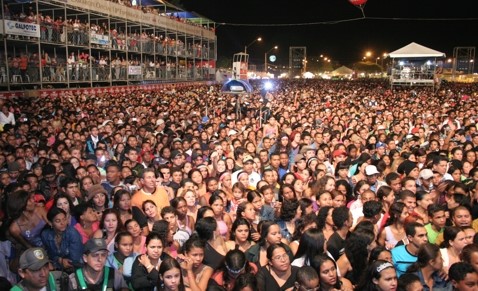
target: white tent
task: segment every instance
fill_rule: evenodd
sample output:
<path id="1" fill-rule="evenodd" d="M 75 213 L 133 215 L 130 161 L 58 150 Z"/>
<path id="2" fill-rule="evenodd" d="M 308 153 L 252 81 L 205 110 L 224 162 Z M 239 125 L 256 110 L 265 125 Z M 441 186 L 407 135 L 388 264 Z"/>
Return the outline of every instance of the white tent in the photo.
<path id="1" fill-rule="evenodd" d="M 351 75 L 355 72 L 353 70 L 345 66 L 340 66 L 342 67 L 338 68 L 331 73 L 332 76 L 338 76 Z"/>
<path id="2" fill-rule="evenodd" d="M 392 52 L 388 55 L 391 59 L 391 70 L 390 79 L 392 88 L 395 86 L 435 86 L 435 83 L 439 83 L 436 77 L 437 68 L 443 63 L 439 59 L 446 57 L 445 53 L 440 52 L 413 42 L 397 50 Z"/>
<path id="3" fill-rule="evenodd" d="M 411 43 L 395 51 L 390 53 L 389 56 L 391 58 L 412 58 L 433 57 L 446 57 L 445 53 L 440 52 L 421 45 L 414 42 Z"/>

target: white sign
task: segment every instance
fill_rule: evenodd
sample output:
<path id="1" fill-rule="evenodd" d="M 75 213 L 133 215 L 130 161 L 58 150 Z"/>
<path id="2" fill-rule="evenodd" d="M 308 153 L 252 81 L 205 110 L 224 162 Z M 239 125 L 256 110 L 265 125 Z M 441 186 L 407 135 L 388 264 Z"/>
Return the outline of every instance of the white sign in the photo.
<path id="1" fill-rule="evenodd" d="M 91 37 L 90 39 L 91 43 L 103 45 L 109 45 L 109 36 L 105 35 L 95 34 L 97 33 L 91 33 Z"/>
<path id="2" fill-rule="evenodd" d="M 20 36 L 35 37 L 39 38 L 40 36 L 40 25 L 31 23 L 20 22 L 11 20 L 4 20 L 4 26 L 5 34 L 20 35 Z"/>
<path id="3" fill-rule="evenodd" d="M 142 73 L 141 66 L 128 66 L 128 75 L 141 75 Z"/>

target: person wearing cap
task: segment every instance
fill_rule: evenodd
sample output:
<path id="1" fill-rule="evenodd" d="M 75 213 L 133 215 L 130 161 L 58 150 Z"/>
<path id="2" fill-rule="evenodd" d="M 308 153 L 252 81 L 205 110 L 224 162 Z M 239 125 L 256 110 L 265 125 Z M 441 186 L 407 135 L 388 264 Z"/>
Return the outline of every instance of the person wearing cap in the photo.
<path id="1" fill-rule="evenodd" d="M 87 241 L 84 247 L 84 251 L 83 256 L 84 266 L 78 269 L 69 276 L 69 291 L 90 290 L 129 290 L 127 285 L 124 279 L 123 274 L 113 268 L 105 266 L 108 255 L 107 245 L 104 239 L 92 238 Z"/>
<path id="2" fill-rule="evenodd" d="M 19 264 L 18 275 L 22 278 L 20 282 L 12 287 L 9 291 L 19 291 L 23 290 L 27 291 L 36 290 L 46 290 L 50 291 L 63 290 L 60 282 L 65 280 L 59 280 L 62 276 L 62 272 L 50 272 L 50 261 L 46 251 L 42 248 L 37 247 L 35 248 L 30 248 L 23 252 L 19 260 Z"/>
<path id="3" fill-rule="evenodd" d="M 303 155 L 304 155 L 306 161 L 308 161 L 310 158 L 315 157 L 316 153 L 316 150 L 310 146 L 306 146 L 302 147 L 299 153 Z"/>
<path id="4" fill-rule="evenodd" d="M 88 191 L 88 196 L 86 200 L 91 206 L 94 209 L 98 216 L 98 220 L 100 220 L 101 219 L 102 213 L 108 206 L 109 200 L 108 202 L 107 192 L 102 185 L 98 184 L 94 184 L 96 185 L 91 186 Z"/>
<path id="5" fill-rule="evenodd" d="M 184 154 L 179 150 L 173 150 L 170 157 L 172 164 L 177 167 L 182 167 L 186 160 Z"/>
<path id="6" fill-rule="evenodd" d="M 15 161 L 14 161 L 10 163 L 9 162 L 7 167 L 8 171 L 8 174 L 10 178 L 10 183 L 17 182 L 17 180 L 20 174 L 20 168 L 19 164 Z"/>
<path id="7" fill-rule="evenodd" d="M 297 154 L 294 158 L 294 163 L 291 168 L 292 171 L 290 172 L 297 173 L 302 173 L 302 172 L 306 167 L 307 165 L 305 156 L 302 154 Z"/>
<path id="8" fill-rule="evenodd" d="M 231 179 L 233 186 L 238 180 L 238 175 L 242 172 L 246 172 L 248 175 L 249 185 L 255 188 L 257 184 L 261 179 L 261 175 L 254 171 L 254 160 L 252 156 L 248 154 L 245 154 L 242 159 L 243 168 L 238 170 L 233 173 L 232 174 Z"/>
<path id="9" fill-rule="evenodd" d="M 430 169 L 424 168 L 426 169 L 422 169 L 419 173 L 418 180 L 418 184 L 417 191 L 424 191 L 428 193 L 433 189 L 433 185 L 432 181 L 434 174 L 432 170 Z"/>
<path id="10" fill-rule="evenodd" d="M 370 190 L 371 190 L 376 193 L 378 189 L 382 186 L 386 185 L 386 183 L 378 180 L 380 173 L 375 165 L 367 165 L 365 169 L 365 174 L 367 183 L 370 185 Z"/>
<path id="11" fill-rule="evenodd" d="M 409 176 L 415 179 L 418 179 L 419 173 L 418 164 L 409 160 L 405 160 L 398 166 L 397 171 L 398 173 L 403 175 L 405 178 L 405 176 Z"/>

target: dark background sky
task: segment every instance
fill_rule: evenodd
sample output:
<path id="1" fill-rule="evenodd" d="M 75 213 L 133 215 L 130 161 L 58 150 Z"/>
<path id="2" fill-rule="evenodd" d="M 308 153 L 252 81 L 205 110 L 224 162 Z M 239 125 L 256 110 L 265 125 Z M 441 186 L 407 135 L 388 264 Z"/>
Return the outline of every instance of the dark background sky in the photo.
<path id="1" fill-rule="evenodd" d="M 275 45 L 279 45 L 278 64 L 288 64 L 289 46 L 306 46 L 308 58 L 324 54 L 342 64 L 348 65 L 361 59 L 367 51 L 373 51 L 374 57 L 397 49 L 414 41 L 423 45 L 446 53 L 448 58 L 452 56 L 454 47 L 478 46 L 478 15 L 477 2 L 473 0 L 438 1 L 424 0 L 368 0 L 364 8 L 366 19 L 329 24 L 276 26 L 267 26 L 267 24 L 291 24 L 336 21 L 358 18 L 362 18 L 362 12 L 346 0 L 319 0 L 313 1 L 297 0 L 293 1 L 277 0 L 181 0 L 177 1 L 188 11 L 194 11 L 218 23 L 226 23 L 217 27 L 218 51 L 219 57 L 231 57 L 234 53 L 243 51 L 245 46 L 259 36 L 263 38 L 262 42 L 251 45 L 248 49 L 251 63 L 263 63 L 264 53 Z M 385 20 L 379 20 L 374 18 L 388 18 Z M 392 20 L 394 18 L 411 20 Z M 436 20 L 444 17 L 448 20 Z"/>

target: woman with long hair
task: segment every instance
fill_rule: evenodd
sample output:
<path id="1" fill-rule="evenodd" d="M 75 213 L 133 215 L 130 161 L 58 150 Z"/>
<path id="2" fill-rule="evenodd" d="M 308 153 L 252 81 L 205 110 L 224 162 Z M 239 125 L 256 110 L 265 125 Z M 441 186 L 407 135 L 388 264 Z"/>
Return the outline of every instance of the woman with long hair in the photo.
<path id="1" fill-rule="evenodd" d="M 217 223 L 218 227 L 219 233 L 225 240 L 229 239 L 230 232 L 229 231 L 232 225 L 232 221 L 229 215 L 225 211 L 225 201 L 221 196 L 221 192 L 225 197 L 225 193 L 220 190 L 216 190 L 211 196 L 208 201 L 210 206 L 213 210 L 215 219 Z"/>
<path id="2" fill-rule="evenodd" d="M 193 218 L 194 221 L 198 220 L 197 219 L 198 209 L 201 207 L 198 205 L 198 201 L 196 191 L 192 189 L 187 189 L 178 195 L 178 197 L 182 197 L 185 199 L 186 203 L 187 211 L 187 215 L 188 215 Z"/>
<path id="3" fill-rule="evenodd" d="M 181 267 L 179 263 L 174 259 L 170 258 L 167 258 L 162 261 L 158 271 L 159 279 L 156 287 L 158 291 L 186 291 L 185 287 L 181 273 Z"/>
<path id="4" fill-rule="evenodd" d="M 295 232 L 296 222 L 302 215 L 302 212 L 299 206 L 299 201 L 295 199 L 293 200 L 286 200 L 282 203 L 281 212 L 279 219 L 277 222 L 281 230 L 282 237 L 286 239 L 289 244 L 292 240 L 292 234 Z"/>
<path id="5" fill-rule="evenodd" d="M 285 245 L 282 243 L 270 245 L 267 249 L 266 254 L 268 261 L 267 265 L 260 268 L 257 276 L 258 286 L 260 290 L 290 290 L 294 285 L 299 268 L 290 264 L 290 258 Z"/>
<path id="6" fill-rule="evenodd" d="M 376 246 L 375 241 L 375 234 L 371 231 L 360 230 L 362 231 L 356 231 L 350 234 L 345 243 L 344 253 L 337 261 L 337 265 L 341 275 L 342 276 L 350 280 L 353 285 L 357 284 L 363 271 L 367 265 L 370 250 Z"/>
<path id="7" fill-rule="evenodd" d="M 205 217 L 197 221 L 195 228 L 197 234 L 200 239 L 204 240 L 205 243 L 204 256 L 205 254 L 204 263 L 205 264 L 211 267 L 215 270 L 223 263 L 224 257 L 227 252 L 227 248 L 225 242 L 223 238 L 219 233 L 217 225 L 217 221 L 212 217 Z"/>
<path id="8" fill-rule="evenodd" d="M 152 232 L 147 237 L 145 243 L 146 251 L 141 255 L 137 256 L 132 267 L 132 275 L 131 279 L 133 290 L 150 290 L 156 286 L 159 277 L 159 273 L 158 271 L 162 261 L 171 257 L 163 251 L 164 242 L 161 239 L 158 234 Z"/>
<path id="9" fill-rule="evenodd" d="M 325 246 L 326 240 L 324 235 L 319 229 L 313 228 L 305 231 L 301 237 L 298 249 L 295 255 L 292 265 L 299 267 L 306 266 L 310 266 L 310 262 L 315 255 L 324 254 L 325 252 Z"/>
<path id="10" fill-rule="evenodd" d="M 122 189 L 115 192 L 113 196 L 113 208 L 116 209 L 119 215 L 121 223 L 124 225 L 127 221 L 131 219 L 135 219 L 140 225 L 144 230 L 147 230 L 147 220 L 140 208 L 131 205 L 131 194 L 126 190 Z"/>
<path id="11" fill-rule="evenodd" d="M 255 224 L 258 224 L 259 221 L 264 220 L 273 220 L 275 219 L 274 210 L 271 206 L 267 205 L 264 204 L 264 200 L 263 197 L 259 191 L 255 190 L 252 190 L 247 193 L 247 201 L 253 205 L 255 212 Z"/>
<path id="12" fill-rule="evenodd" d="M 414 211 L 417 215 L 417 219 L 416 221 L 425 225 L 429 222 L 428 211 L 427 213 L 428 206 L 434 203 L 435 197 L 435 193 L 429 192 L 431 193 L 428 193 L 424 191 L 417 191 L 416 194 L 416 202 L 417 206 L 414 210 Z"/>
<path id="13" fill-rule="evenodd" d="M 381 233 L 381 231 L 387 222 L 390 216 L 390 209 L 391 205 L 395 202 L 395 194 L 391 187 L 386 185 L 380 187 L 377 191 L 377 195 L 378 201 L 382 201 L 382 213 L 383 213 L 380 224 L 379 230 Z"/>
<path id="14" fill-rule="evenodd" d="M 353 200 L 350 201 L 347 205 L 351 211 L 363 207 L 361 196 L 364 192 L 370 189 L 370 185 L 365 181 L 367 180 L 361 180 L 355 184 L 355 186 L 353 190 Z"/>
<path id="15" fill-rule="evenodd" d="M 133 219 L 130 219 L 125 222 L 125 227 L 128 232 L 132 235 L 133 239 L 133 251 L 137 253 L 145 253 L 146 249 L 146 236 L 143 235 L 141 227 L 137 221 Z"/>
<path id="16" fill-rule="evenodd" d="M 110 252 L 106 261 L 106 266 L 111 267 L 119 271 L 123 274 L 125 274 L 125 280 L 127 277 L 129 282 L 130 280 L 133 263 L 138 254 L 133 251 L 133 238 L 129 232 L 125 231 L 120 231 L 115 237 L 114 248 L 114 252 Z"/>
<path id="17" fill-rule="evenodd" d="M 407 273 L 412 273 L 423 279 L 423 282 L 429 290 L 435 290 L 439 288 L 444 288 L 440 290 L 450 290 L 446 289 L 450 283 L 440 277 L 440 272 L 442 272 L 443 266 L 443 260 L 438 246 L 427 242 L 421 246 L 418 250 L 417 257 L 417 261 L 408 268 Z"/>
<path id="18" fill-rule="evenodd" d="M 252 240 L 250 236 L 251 232 L 251 226 L 249 222 L 244 218 L 237 218 L 234 222 L 232 226 L 231 231 L 230 240 L 226 242 L 226 246 L 229 251 L 235 249 L 237 249 L 245 253 L 251 246 L 255 244 Z"/>
<path id="19" fill-rule="evenodd" d="M 298 219 L 296 223 L 296 226 L 294 234 L 292 236 L 292 240 L 289 245 L 291 249 L 293 254 L 295 255 L 299 247 L 300 240 L 304 232 L 308 230 L 308 229 L 317 228 L 318 224 L 318 220 L 316 215 L 312 213 L 311 214 L 307 214 Z"/>
<path id="20" fill-rule="evenodd" d="M 77 222 L 76 220 L 72 214 L 74 207 L 73 203 L 71 199 L 68 195 L 61 193 L 57 195 L 56 195 L 54 199 L 53 206 L 64 210 L 67 216 L 68 223 L 72 226 L 76 224 Z"/>
<path id="21" fill-rule="evenodd" d="M 318 223 L 317 228 L 324 233 L 325 238 L 328 240 L 334 232 L 334 224 L 332 218 L 332 213 L 334 208 L 331 206 L 323 206 L 325 207 L 321 207 L 318 213 L 317 218 Z"/>
<path id="22" fill-rule="evenodd" d="M 183 254 L 177 256 L 180 261 L 181 261 L 180 265 L 182 270 L 182 274 L 184 282 L 186 288 L 188 288 L 192 291 L 203 291 L 207 288 L 209 279 L 210 279 L 214 271 L 212 268 L 204 264 L 203 262 L 205 254 L 205 245 L 204 241 L 194 235 L 186 241 L 183 247 Z"/>
<path id="23" fill-rule="evenodd" d="M 441 248 L 440 250 L 443 261 L 443 266 L 447 273 L 449 268 L 452 264 L 460 261 L 460 256 L 463 249 L 468 243 L 466 239 L 466 235 L 464 231 L 460 228 L 455 226 L 446 226 L 443 233 L 444 240 L 440 246 Z"/>
<path id="24" fill-rule="evenodd" d="M 25 248 L 40 247 L 43 245 L 40 234 L 48 220 L 47 215 L 44 208 L 36 205 L 33 194 L 23 190 L 17 190 L 17 191 L 10 193 L 7 200 L 7 208 L 11 223 L 9 226 L 9 232 L 15 240 Z"/>
<path id="25" fill-rule="evenodd" d="M 142 209 L 147 219 L 147 223 L 149 231 L 150 233 L 152 230 L 152 228 L 155 222 L 161 219 L 160 212 L 155 202 L 151 200 L 145 200 L 142 204 Z"/>
<path id="26" fill-rule="evenodd" d="M 262 221 L 259 226 L 260 232 L 260 242 L 252 246 L 247 250 L 246 255 L 248 261 L 255 263 L 258 267 L 267 265 L 269 261 L 266 255 L 266 251 L 270 245 L 274 245 L 282 243 L 282 236 L 279 227 L 276 222 L 272 221 Z M 285 245 L 285 247 L 290 257 L 291 262 L 293 260 L 293 256 L 291 251 L 289 247 Z"/>
<path id="27" fill-rule="evenodd" d="M 324 291 L 347 290 L 353 290 L 353 287 L 351 283 L 348 279 L 339 277 L 337 273 L 337 267 L 336 263 L 333 259 L 328 256 L 324 254 L 320 254 L 313 257 L 309 265 L 314 268 L 319 276 L 319 291 Z"/>
<path id="28" fill-rule="evenodd" d="M 215 274 L 214 279 L 217 284 L 225 288 L 225 290 L 230 291 L 234 289 L 236 279 L 241 275 L 246 273 L 255 274 L 257 273 L 257 267 L 253 264 L 248 262 L 244 253 L 238 249 L 234 249 L 227 252 L 222 268 Z"/>
<path id="29" fill-rule="evenodd" d="M 103 211 L 99 226 L 99 228 L 93 235 L 94 238 L 101 238 L 105 240 L 107 244 L 108 250 L 111 254 L 114 250 L 115 235 L 123 229 L 123 225 L 120 219 L 118 212 L 114 209 L 107 209 Z"/>
<path id="30" fill-rule="evenodd" d="M 369 265 L 364 272 L 364 273 L 360 282 L 354 290 L 373 291 L 394 291 L 397 289 L 398 283 L 396 271 L 392 263 L 387 261 L 381 260 L 376 260 Z"/>
<path id="31" fill-rule="evenodd" d="M 191 235 L 194 229 L 195 220 L 192 216 L 188 214 L 188 209 L 187 202 L 185 198 L 181 196 L 177 196 L 179 197 L 176 197 L 170 201 L 171 206 L 176 210 L 177 220 L 178 225 L 179 229 L 186 231 L 189 235 Z"/>
<path id="32" fill-rule="evenodd" d="M 200 170 L 196 168 L 193 168 L 188 174 L 188 178 L 192 180 L 198 187 L 198 191 L 197 189 L 198 194 L 198 198 L 200 198 L 206 195 L 207 191 L 205 181 L 203 176 Z"/>
<path id="33" fill-rule="evenodd" d="M 246 219 L 249 223 L 251 227 L 251 238 L 256 242 L 260 239 L 259 230 L 258 232 L 259 227 L 258 226 L 260 222 L 256 220 L 256 213 L 252 204 L 252 203 L 247 202 L 243 202 L 238 206 L 237 211 L 237 216 L 236 220 L 240 218 L 242 218 Z"/>
<path id="34" fill-rule="evenodd" d="M 392 249 L 399 242 L 406 239 L 405 229 L 404 225 L 407 218 L 409 214 L 408 209 L 404 203 L 400 202 L 396 202 L 391 205 L 390 212 L 390 217 L 387 222 L 385 227 L 380 234 L 378 240 L 378 244 L 384 246 L 389 249 Z"/>

